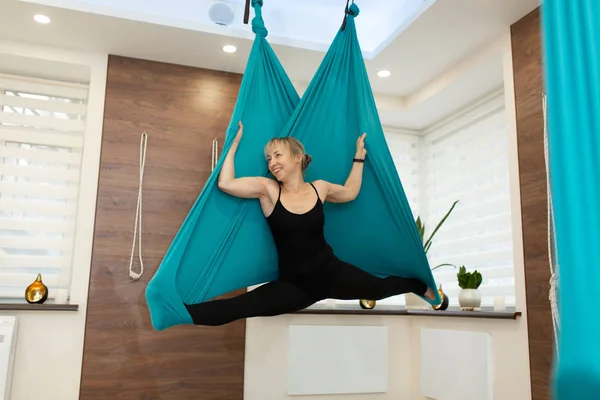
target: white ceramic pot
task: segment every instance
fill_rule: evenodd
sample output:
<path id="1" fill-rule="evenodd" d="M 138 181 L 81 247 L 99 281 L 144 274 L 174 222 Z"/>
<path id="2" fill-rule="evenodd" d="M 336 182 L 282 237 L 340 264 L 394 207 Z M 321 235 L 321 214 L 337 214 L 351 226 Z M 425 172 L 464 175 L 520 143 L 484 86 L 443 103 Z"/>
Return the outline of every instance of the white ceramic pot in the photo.
<path id="1" fill-rule="evenodd" d="M 461 308 L 467 310 L 472 310 L 481 306 L 481 295 L 478 289 L 461 289 L 459 293 L 459 303 Z"/>

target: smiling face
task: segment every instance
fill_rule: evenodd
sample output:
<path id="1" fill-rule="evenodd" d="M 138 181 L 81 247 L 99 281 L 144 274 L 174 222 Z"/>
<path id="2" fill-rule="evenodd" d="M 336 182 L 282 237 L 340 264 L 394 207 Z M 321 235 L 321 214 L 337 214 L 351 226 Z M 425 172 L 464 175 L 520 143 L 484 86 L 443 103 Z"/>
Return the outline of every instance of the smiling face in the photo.
<path id="1" fill-rule="evenodd" d="M 305 154 L 304 147 L 297 139 L 286 137 L 284 138 L 275 138 L 270 140 L 265 147 L 265 155 L 268 165 L 269 170 L 278 181 L 283 182 L 287 176 L 292 176 L 297 173 L 303 171 L 308 165 L 310 161 L 310 157 Z"/>

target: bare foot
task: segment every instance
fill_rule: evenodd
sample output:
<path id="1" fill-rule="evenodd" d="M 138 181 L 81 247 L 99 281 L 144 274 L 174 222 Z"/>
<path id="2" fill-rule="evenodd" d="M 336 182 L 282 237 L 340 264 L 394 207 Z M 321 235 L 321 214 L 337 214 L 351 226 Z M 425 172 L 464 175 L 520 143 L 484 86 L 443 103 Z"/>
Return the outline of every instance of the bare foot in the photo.
<path id="1" fill-rule="evenodd" d="M 430 300 L 435 300 L 436 298 L 436 292 L 432 289 L 431 288 L 427 288 L 427 290 L 424 295 L 424 297 Z"/>

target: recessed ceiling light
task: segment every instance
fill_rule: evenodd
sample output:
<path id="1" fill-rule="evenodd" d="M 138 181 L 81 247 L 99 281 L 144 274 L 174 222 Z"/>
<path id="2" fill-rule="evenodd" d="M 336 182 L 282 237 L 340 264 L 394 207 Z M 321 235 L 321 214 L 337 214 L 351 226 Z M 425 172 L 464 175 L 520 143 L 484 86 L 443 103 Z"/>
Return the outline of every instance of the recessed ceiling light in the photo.
<path id="1" fill-rule="evenodd" d="M 33 17 L 36 22 L 43 24 L 47 24 L 51 22 L 51 20 L 48 16 L 40 14 L 37 14 Z"/>
<path id="2" fill-rule="evenodd" d="M 389 77 L 391 74 L 392 73 L 388 70 L 381 70 L 377 72 L 377 75 L 382 78 Z"/>
<path id="3" fill-rule="evenodd" d="M 223 47 L 223 51 L 227 53 L 233 53 L 237 51 L 237 48 L 235 46 L 231 45 L 227 45 Z"/>

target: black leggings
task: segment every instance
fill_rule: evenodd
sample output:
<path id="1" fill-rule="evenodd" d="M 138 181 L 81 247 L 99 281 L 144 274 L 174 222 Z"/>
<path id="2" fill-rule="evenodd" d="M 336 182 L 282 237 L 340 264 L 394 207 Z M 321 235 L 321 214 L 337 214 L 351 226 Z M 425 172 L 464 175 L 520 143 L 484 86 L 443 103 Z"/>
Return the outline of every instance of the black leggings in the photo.
<path id="1" fill-rule="evenodd" d="M 264 284 L 253 290 L 231 298 L 215 300 L 186 306 L 195 325 L 215 326 L 223 325 L 242 318 L 275 316 L 301 310 L 321 300 L 328 298 L 344 300 L 356 300 L 360 299 L 379 300 L 392 296 L 411 292 L 423 296 L 427 289 L 424 283 L 416 279 L 404 278 L 392 276 L 384 278 L 380 278 L 368 273 L 353 265 L 337 260 L 327 270 L 326 274 L 316 275 L 313 279 L 325 280 L 324 290 L 315 291 L 306 288 L 292 279 L 280 279 Z"/>

